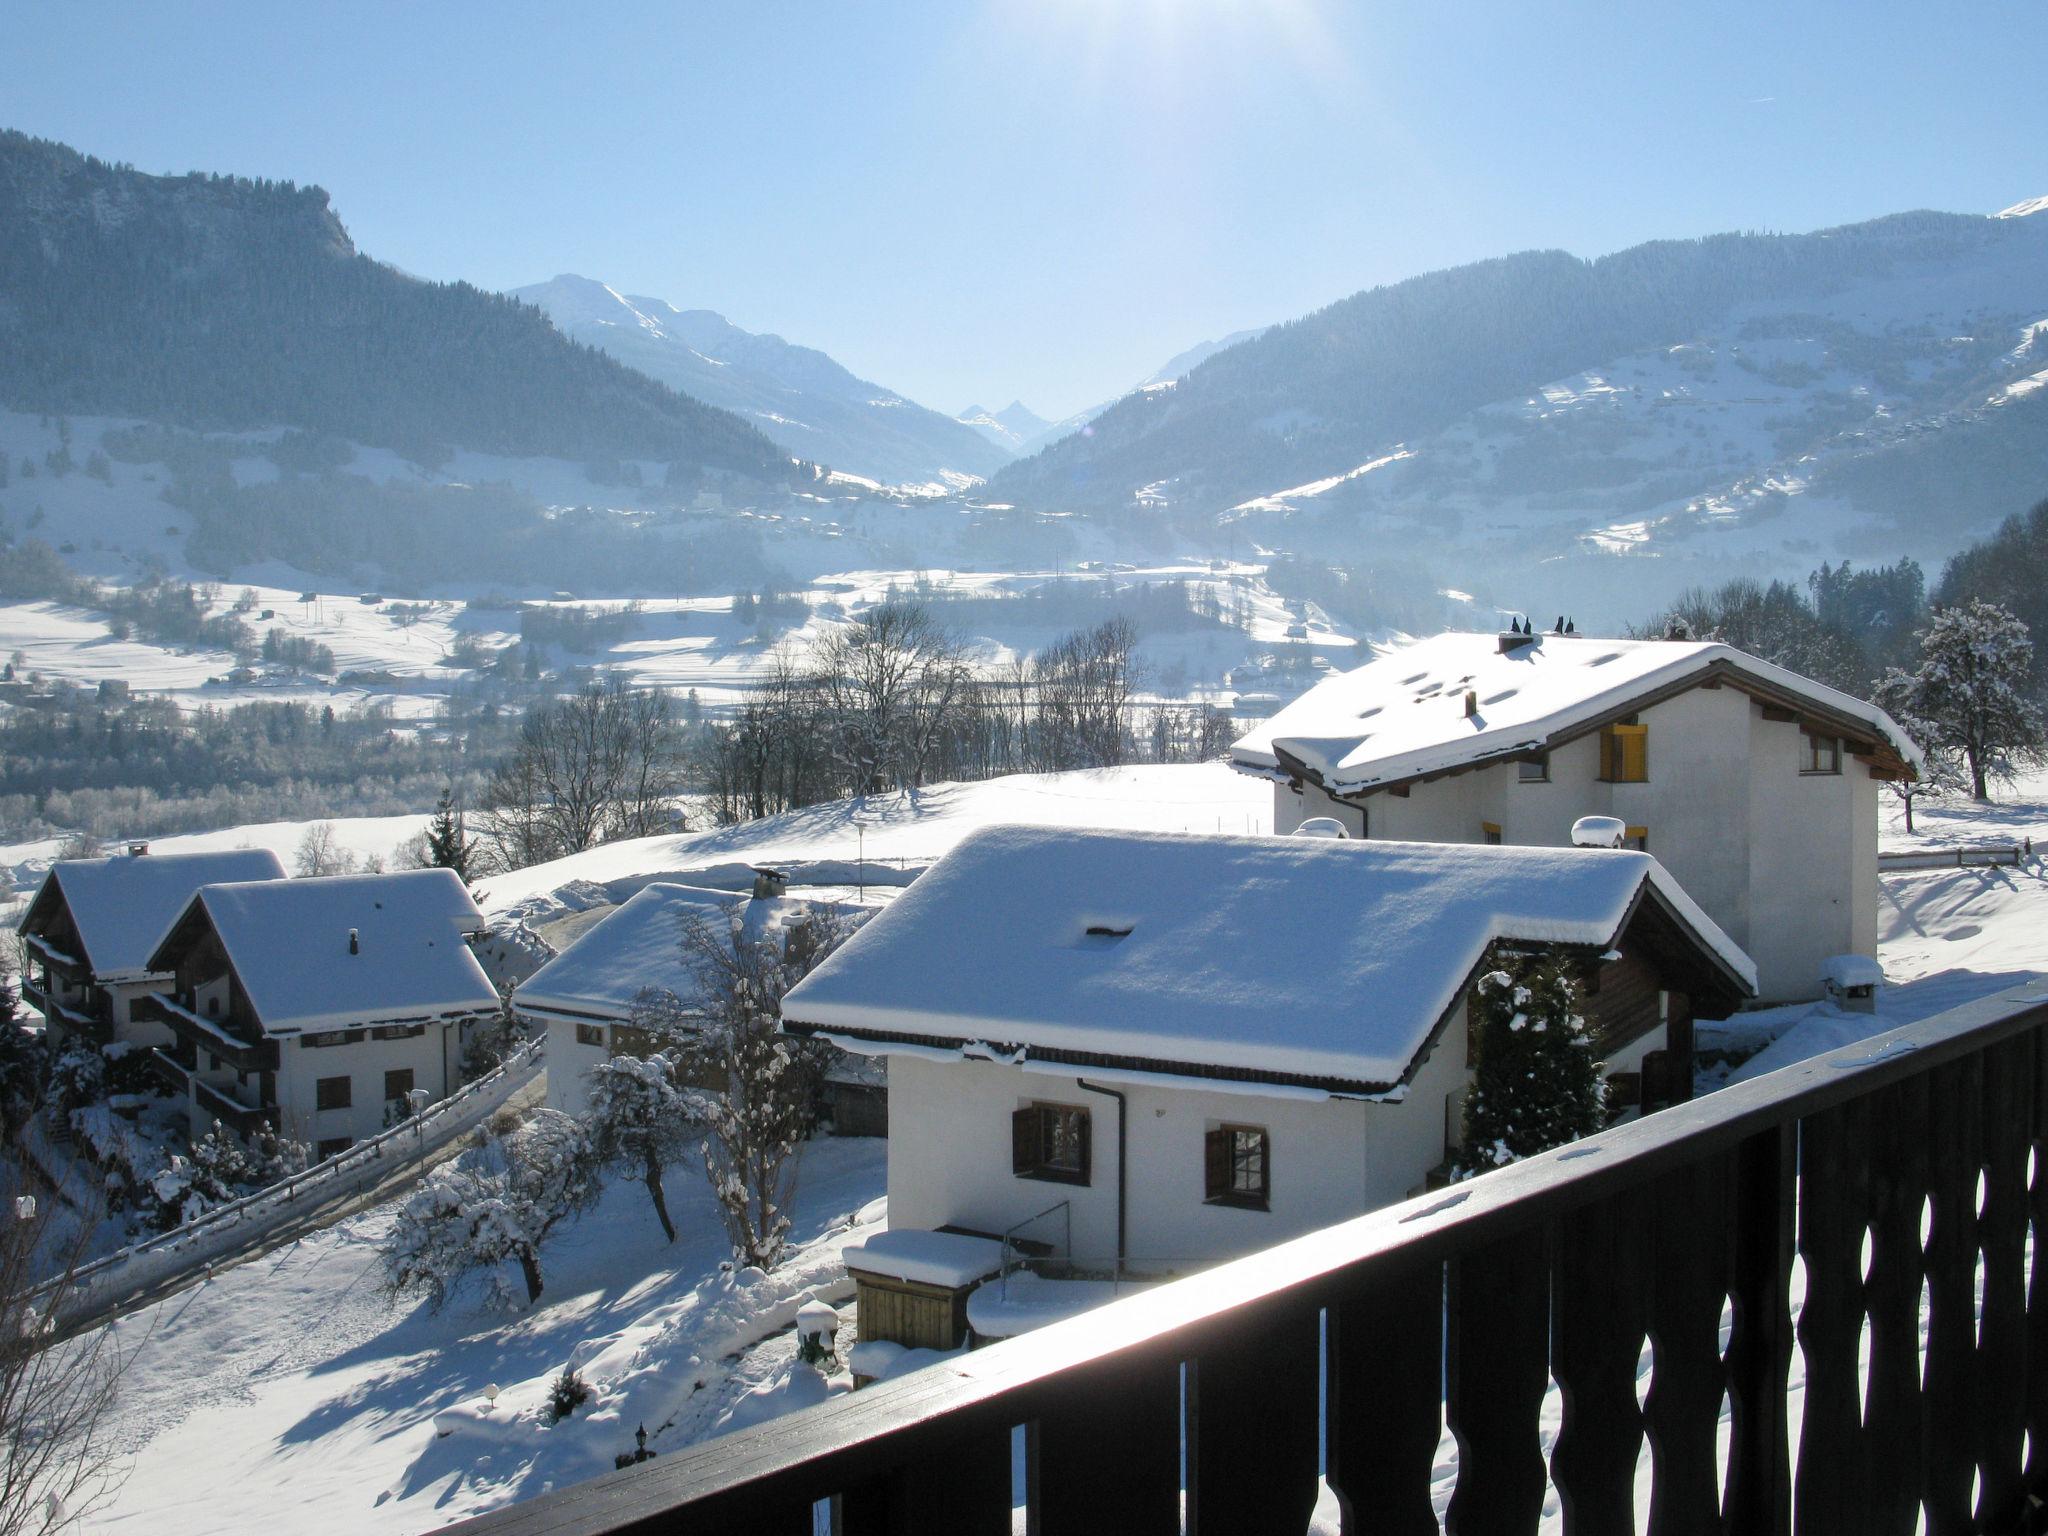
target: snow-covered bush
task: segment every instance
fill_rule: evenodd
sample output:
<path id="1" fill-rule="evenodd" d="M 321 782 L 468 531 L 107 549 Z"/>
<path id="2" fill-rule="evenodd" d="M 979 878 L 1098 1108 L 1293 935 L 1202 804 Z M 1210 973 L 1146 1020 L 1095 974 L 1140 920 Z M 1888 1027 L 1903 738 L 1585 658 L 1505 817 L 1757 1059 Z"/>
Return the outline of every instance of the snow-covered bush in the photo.
<path id="1" fill-rule="evenodd" d="M 46 1085 L 46 1102 L 60 1123 L 70 1123 L 74 1112 L 102 1102 L 107 1094 L 107 1062 L 100 1050 L 88 1042 L 69 1038 L 55 1050 L 48 1067 Z"/>
<path id="2" fill-rule="evenodd" d="M 465 1083 L 475 1081 L 502 1065 L 524 1041 L 526 1037 L 516 1018 L 508 1008 L 491 1017 L 473 1021 L 464 1026 L 462 1038 L 462 1072 Z"/>
<path id="3" fill-rule="evenodd" d="M 1464 1106 L 1463 1144 L 1454 1164 L 1459 1177 L 1470 1177 L 1601 1130 L 1606 1120 L 1605 1088 L 1593 1041 L 1581 1011 L 1581 987 L 1569 961 L 1555 956 L 1524 957 L 1482 975 L 1473 989 L 1468 1022 L 1476 1048 L 1474 1078 Z"/>
<path id="4" fill-rule="evenodd" d="M 555 1378 L 550 1387 L 548 1402 L 549 1422 L 557 1423 L 570 1417 L 576 1409 L 590 1400 L 591 1392 L 581 1376 L 573 1370 L 565 1370 Z"/>
<path id="5" fill-rule="evenodd" d="M 692 1123 L 692 1098 L 676 1086 L 670 1057 L 657 1053 L 649 1057 L 615 1056 L 592 1068 L 587 1075 L 588 1101 L 582 1118 L 595 1158 L 604 1168 L 629 1172 L 642 1180 L 668 1242 L 677 1236 L 667 1209 L 662 1180 L 667 1167 L 685 1151 L 697 1128 Z"/>
<path id="6" fill-rule="evenodd" d="M 393 1294 L 423 1294 L 437 1309 L 471 1277 L 481 1277 L 495 1302 L 510 1303 L 516 1299 L 502 1272 L 506 1262 L 518 1263 L 528 1304 L 538 1299 L 544 1285 L 539 1250 L 554 1229 L 595 1202 L 599 1189 L 595 1162 L 581 1122 L 558 1111 L 542 1109 L 509 1134 L 486 1134 L 482 1144 L 434 1172 L 400 1210 L 382 1245 L 387 1287 Z"/>

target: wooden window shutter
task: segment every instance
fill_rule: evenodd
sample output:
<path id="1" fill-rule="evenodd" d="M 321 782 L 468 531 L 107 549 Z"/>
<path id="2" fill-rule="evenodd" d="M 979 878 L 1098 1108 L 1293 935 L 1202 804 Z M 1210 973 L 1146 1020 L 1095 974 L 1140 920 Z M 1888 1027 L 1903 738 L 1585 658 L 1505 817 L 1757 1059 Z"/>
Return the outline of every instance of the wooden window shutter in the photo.
<path id="1" fill-rule="evenodd" d="M 1035 1106 L 1027 1106 L 1012 1112 L 1012 1129 L 1013 1172 L 1020 1174 L 1036 1171 L 1043 1164 L 1042 1118 Z"/>
<path id="2" fill-rule="evenodd" d="M 1205 1199 L 1214 1200 L 1229 1195 L 1231 1184 L 1231 1133 L 1226 1129 L 1212 1129 L 1205 1134 Z"/>

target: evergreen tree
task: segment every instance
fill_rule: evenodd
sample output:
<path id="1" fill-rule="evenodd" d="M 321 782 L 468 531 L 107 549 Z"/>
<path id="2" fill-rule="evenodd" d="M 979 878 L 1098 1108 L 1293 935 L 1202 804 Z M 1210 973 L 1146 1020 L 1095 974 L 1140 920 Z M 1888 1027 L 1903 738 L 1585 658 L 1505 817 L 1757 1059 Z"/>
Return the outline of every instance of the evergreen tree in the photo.
<path id="1" fill-rule="evenodd" d="M 1940 610 L 1926 629 L 1919 631 L 1920 663 L 1912 674 L 1891 670 L 1876 689 L 1876 702 L 1923 722 L 1930 746 L 1958 751 L 1966 764 L 1973 798 L 1986 801 L 1991 777 L 2009 777 L 2017 767 L 2041 760 L 2048 752 L 2048 725 L 2030 692 L 2035 649 L 2025 623 L 2003 606 L 1973 598 L 1964 604 Z"/>
<path id="2" fill-rule="evenodd" d="M 463 811 L 452 789 L 444 789 L 426 830 L 428 859 L 431 866 L 451 869 L 466 884 L 470 877 L 471 853 Z"/>
<path id="3" fill-rule="evenodd" d="M 1456 1157 L 1457 1176 L 1470 1177 L 1593 1133 L 1606 1124 L 1605 1089 L 1590 1033 L 1581 1014 L 1581 986 L 1567 959 L 1550 955 L 1521 958 L 1481 976 L 1473 990 L 1468 1017 L 1478 1056 L 1473 1083 L 1465 1101 L 1463 1144 Z"/>

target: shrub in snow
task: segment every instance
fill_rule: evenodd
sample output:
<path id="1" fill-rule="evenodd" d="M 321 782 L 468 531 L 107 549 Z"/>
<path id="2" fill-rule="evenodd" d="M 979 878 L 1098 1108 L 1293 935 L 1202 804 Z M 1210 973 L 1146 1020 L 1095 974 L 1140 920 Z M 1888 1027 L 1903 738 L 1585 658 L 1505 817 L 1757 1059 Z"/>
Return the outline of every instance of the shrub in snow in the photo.
<path id="1" fill-rule="evenodd" d="M 103 1101 L 107 1093 L 107 1063 L 99 1050 L 87 1042 L 71 1039 L 58 1048 L 49 1065 L 46 1088 L 46 1101 L 60 1121 L 68 1124 L 76 1111 Z"/>
<path id="2" fill-rule="evenodd" d="M 19 993 L 12 971 L 0 972 L 0 1139 L 11 1143 L 38 1101 L 41 1070 L 41 1055 L 36 1038 L 25 1026 L 19 1011 Z M 7 965 L 6 957 L 0 955 L 0 968 Z"/>
<path id="3" fill-rule="evenodd" d="M 801 1363 L 822 1369 L 836 1364 L 835 1344 L 839 1321 L 838 1311 L 827 1303 L 814 1299 L 799 1308 L 797 1327 L 797 1358 Z"/>
<path id="4" fill-rule="evenodd" d="M 590 1400 L 591 1391 L 580 1375 L 573 1370 L 565 1370 L 551 1382 L 548 1400 L 549 1423 L 557 1423 L 571 1416 L 576 1409 Z"/>
<path id="5" fill-rule="evenodd" d="M 1481 976 L 1474 987 L 1468 1017 L 1476 1049 L 1474 1079 L 1464 1105 L 1463 1144 L 1453 1165 L 1458 1177 L 1469 1177 L 1596 1132 L 1606 1121 L 1605 1086 L 1582 1013 L 1580 985 L 1568 961 L 1556 956 L 1524 957 Z"/>
<path id="6" fill-rule="evenodd" d="M 492 1017 L 471 1022 L 463 1026 L 462 1071 L 465 1082 L 475 1081 L 497 1068 L 523 1043 L 525 1036 L 515 1017 L 507 1009 Z"/>
<path id="7" fill-rule="evenodd" d="M 482 1276 L 494 1300 L 509 1302 L 514 1298 L 502 1272 L 508 1260 L 518 1263 L 529 1305 L 542 1293 L 539 1249 L 554 1229 L 592 1205 L 598 1193 L 595 1161 L 580 1121 L 558 1111 L 543 1109 L 508 1134 L 487 1136 L 483 1144 L 435 1171 L 402 1206 L 382 1245 L 387 1287 L 393 1294 L 424 1294 L 436 1308 L 473 1276 Z"/>
<path id="8" fill-rule="evenodd" d="M 840 941 L 844 931 L 821 914 L 791 924 L 750 936 L 737 915 L 712 922 L 694 915 L 684 923 L 683 956 L 698 986 L 695 1031 L 678 1047 L 683 1078 L 709 1090 L 703 1097 L 704 1138 L 699 1149 L 738 1264 L 771 1270 L 785 1249 L 801 1146 L 814 1126 L 827 1048 L 778 1033 L 783 996 Z"/>
<path id="9" fill-rule="evenodd" d="M 662 1181 L 666 1167 L 684 1153 L 697 1129 L 692 1123 L 692 1098 L 676 1086 L 670 1057 L 658 1053 L 649 1057 L 613 1056 L 587 1073 L 588 1099 L 582 1120 L 596 1160 L 607 1169 L 628 1171 L 642 1180 L 668 1242 L 677 1235 L 667 1209 Z"/>
<path id="10" fill-rule="evenodd" d="M 2024 621 L 2000 605 L 1972 598 L 1968 603 L 1938 611 L 1927 628 L 1918 632 L 1920 664 L 1910 675 L 1893 668 L 1879 684 L 1873 695 L 1882 708 L 1912 717 L 1922 730 L 1921 742 L 1957 752 L 1965 764 L 1973 798 L 1985 800 L 1990 778 L 2010 778 L 2017 768 L 2041 761 L 2048 752 L 2048 724 L 2032 694 L 2033 643 Z"/>

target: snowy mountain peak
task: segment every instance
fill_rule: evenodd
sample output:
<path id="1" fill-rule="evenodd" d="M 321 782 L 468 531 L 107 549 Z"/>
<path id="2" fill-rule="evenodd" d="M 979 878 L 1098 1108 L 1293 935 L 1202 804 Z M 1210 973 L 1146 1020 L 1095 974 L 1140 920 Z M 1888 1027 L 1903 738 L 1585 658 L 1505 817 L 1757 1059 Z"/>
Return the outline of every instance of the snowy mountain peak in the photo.
<path id="1" fill-rule="evenodd" d="M 1992 215 L 1995 218 L 2020 218 L 2039 213 L 2048 212 L 2048 195 L 2019 202 Z"/>

